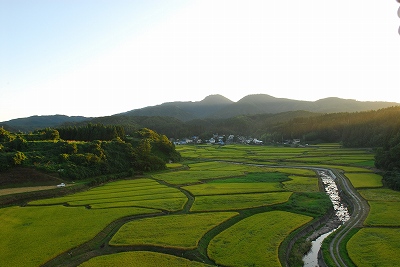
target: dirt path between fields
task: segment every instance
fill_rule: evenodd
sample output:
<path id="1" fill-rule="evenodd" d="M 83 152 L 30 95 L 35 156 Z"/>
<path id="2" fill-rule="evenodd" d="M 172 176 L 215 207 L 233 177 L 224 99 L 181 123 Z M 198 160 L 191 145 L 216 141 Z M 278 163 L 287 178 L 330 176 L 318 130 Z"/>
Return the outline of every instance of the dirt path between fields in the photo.
<path id="1" fill-rule="evenodd" d="M 52 186 L 44 186 L 26 187 L 10 188 L 4 189 L 0 189 L 0 196 L 15 194 L 29 192 L 39 191 L 53 189 L 57 188 L 58 187 L 54 185 Z M 67 184 L 66 186 L 68 186 Z"/>

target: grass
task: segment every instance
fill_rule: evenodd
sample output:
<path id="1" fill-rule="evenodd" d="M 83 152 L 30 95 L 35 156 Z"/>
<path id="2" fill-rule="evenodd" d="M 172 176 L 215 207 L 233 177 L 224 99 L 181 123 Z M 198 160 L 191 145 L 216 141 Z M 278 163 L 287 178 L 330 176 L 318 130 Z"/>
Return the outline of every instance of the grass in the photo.
<path id="1" fill-rule="evenodd" d="M 202 267 L 211 266 L 205 264 L 170 255 L 153 252 L 123 252 L 120 253 L 96 257 L 89 260 L 89 261 L 83 263 L 78 267 L 100 267 L 119 266 L 142 267 L 157 267 L 161 266 L 166 267 Z"/>
<path id="2" fill-rule="evenodd" d="M 151 218 L 147 218 L 133 221 L 126 224 L 117 232 L 110 242 L 111 245 L 151 245 L 176 248 L 189 249 L 195 249 L 200 239 L 206 232 L 223 222 L 238 214 L 235 212 L 219 212 L 217 213 L 203 213 L 193 214 L 175 215 Z"/>
<path id="3" fill-rule="evenodd" d="M 38 266 L 61 253 L 91 239 L 107 225 L 117 219 L 129 215 L 154 213 L 158 212 L 157 210 L 136 208 L 126 209 L 114 209 L 96 210 L 58 206 L 43 206 L 39 207 L 12 207 L 0 209 L 0 220 L 2 225 L 0 233 L 0 257 L 2 266 Z"/>
<path id="4" fill-rule="evenodd" d="M 382 176 L 372 173 L 346 173 L 346 178 L 347 176 L 355 188 L 374 188 L 381 187 L 383 186 L 382 181 Z"/>
<path id="5" fill-rule="evenodd" d="M 210 243 L 208 250 L 209 257 L 219 264 L 226 266 L 281 266 L 278 256 L 278 249 L 280 244 L 289 233 L 311 220 L 311 218 L 303 215 L 299 215 L 282 211 L 272 211 L 254 215 L 243 220 L 217 235 Z"/>
<path id="6" fill-rule="evenodd" d="M 353 262 L 358 266 L 369 267 L 373 267 L 377 266 L 382 267 L 389 267 L 398 266 L 398 262 L 397 260 L 400 254 L 400 229 L 388 228 L 363 228 L 356 233 L 349 241 L 347 247 L 348 254 Z"/>
<path id="7" fill-rule="evenodd" d="M 267 193 L 245 194 L 220 195 L 206 196 L 197 196 L 193 205 L 190 211 L 210 211 L 233 210 L 237 210 L 277 204 L 286 202 L 292 194 L 292 192 L 276 192 L 274 193 Z"/>

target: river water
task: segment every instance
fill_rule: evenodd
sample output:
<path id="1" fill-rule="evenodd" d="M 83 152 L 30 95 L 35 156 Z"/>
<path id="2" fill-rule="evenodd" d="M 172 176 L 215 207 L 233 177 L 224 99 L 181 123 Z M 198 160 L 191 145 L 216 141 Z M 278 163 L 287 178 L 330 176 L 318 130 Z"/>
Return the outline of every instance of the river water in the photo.
<path id="1" fill-rule="evenodd" d="M 318 253 L 321 247 L 323 240 L 333 232 L 336 230 L 337 229 L 335 229 L 318 237 L 317 239 L 311 242 L 312 246 L 309 252 L 303 257 L 304 267 L 314 267 L 319 266 L 318 261 Z"/>
<path id="2" fill-rule="evenodd" d="M 339 191 L 335 182 L 336 177 L 331 171 L 327 170 L 319 170 L 318 174 L 321 178 L 325 191 L 328 195 L 332 203 L 335 213 L 335 218 L 339 222 L 333 229 L 329 229 L 329 232 L 322 232 L 316 239 L 311 242 L 311 248 L 309 252 L 303 257 L 304 267 L 319 267 L 318 260 L 318 253 L 321 247 L 323 240 L 342 225 L 345 222 L 350 218 L 350 215 L 347 208 L 343 204 L 339 195 Z"/>

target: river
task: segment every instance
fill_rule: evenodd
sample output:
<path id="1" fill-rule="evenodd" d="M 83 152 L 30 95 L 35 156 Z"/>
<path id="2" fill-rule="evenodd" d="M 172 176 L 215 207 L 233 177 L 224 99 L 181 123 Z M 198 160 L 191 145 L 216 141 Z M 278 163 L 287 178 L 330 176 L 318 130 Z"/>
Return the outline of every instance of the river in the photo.
<path id="1" fill-rule="evenodd" d="M 329 225 L 320 229 L 314 233 L 308 239 L 313 240 L 311 243 L 311 248 L 309 252 L 303 257 L 304 267 L 318 267 L 318 254 L 324 239 L 337 229 L 351 217 L 346 206 L 342 203 L 337 186 L 335 181 L 336 177 L 330 170 L 318 170 L 318 174 L 321 178 L 325 191 L 328 195 L 332 203 L 335 213 L 335 218 L 333 218 L 333 222 L 329 222 Z"/>

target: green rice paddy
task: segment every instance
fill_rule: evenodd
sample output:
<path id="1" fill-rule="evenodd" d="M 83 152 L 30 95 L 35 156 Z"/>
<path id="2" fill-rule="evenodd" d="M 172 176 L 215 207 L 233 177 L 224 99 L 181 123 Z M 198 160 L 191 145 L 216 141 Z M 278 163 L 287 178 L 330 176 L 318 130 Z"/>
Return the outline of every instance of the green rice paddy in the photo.
<path id="1" fill-rule="evenodd" d="M 0 240 L 0 261 L 2 266 L 38 266 L 61 253 L 78 245 L 92 238 L 106 227 L 110 223 L 119 218 L 131 215 L 142 214 L 158 213 L 158 210 L 138 208 L 119 208 L 99 210 L 86 209 L 82 207 L 43 206 L 39 207 L 12 207 L 0 209 L 0 219 L 1 223 Z"/>
<path id="2" fill-rule="evenodd" d="M 290 233 L 316 217 L 325 215 L 331 204 L 325 193 L 319 192 L 318 179 L 315 172 L 304 167 L 327 167 L 343 170 L 353 184 L 370 203 L 372 212 L 365 223 L 371 226 L 389 226 L 394 228 L 362 228 L 348 243 L 349 253 L 354 262 L 361 262 L 360 266 L 367 266 L 362 258 L 369 248 L 356 246 L 364 237 L 372 249 L 391 233 L 385 244 L 391 253 L 381 255 L 391 256 L 398 252 L 397 224 L 400 196 L 397 192 L 382 188 L 381 177 L 365 167 L 371 166 L 373 154 L 368 151 L 342 148 L 337 144 L 301 148 L 233 145 L 229 146 L 182 146 L 176 147 L 185 161 L 167 165 L 168 171 L 149 174 L 142 178 L 135 178 L 108 183 L 86 191 L 67 196 L 33 201 L 24 207 L 0 208 L 0 219 L 2 226 L 0 233 L 0 265 L 11 266 L 38 266 L 55 257 L 90 240 L 114 221 L 129 216 L 129 221 L 109 235 L 108 245 L 112 248 L 126 249 L 147 246 L 150 251 L 136 251 L 110 254 L 92 258 L 79 266 L 215 266 L 214 262 L 226 266 L 280 266 L 278 247 Z M 196 256 L 189 259 L 151 250 L 151 246 L 174 250 L 174 255 L 182 255 L 191 250 Z"/>
<path id="3" fill-rule="evenodd" d="M 142 219 L 130 222 L 124 225 L 110 241 L 110 245 L 149 245 L 187 249 L 192 249 L 196 248 L 199 241 L 205 233 L 221 223 L 232 217 L 237 215 L 239 213 L 233 212 L 217 212 L 213 213 L 202 213 L 164 216 L 160 217 Z"/>
<path id="4" fill-rule="evenodd" d="M 198 212 L 199 211 L 210 211 L 233 210 L 238 210 L 266 206 L 287 202 L 289 198 L 292 194 L 292 192 L 281 192 L 277 193 L 272 192 L 268 193 L 235 194 L 221 195 L 196 196 L 194 203 L 190 210 Z"/>
<path id="5" fill-rule="evenodd" d="M 399 266 L 398 260 L 397 260 L 400 254 L 400 228 L 363 228 L 356 233 L 349 241 L 347 245 L 347 250 L 350 257 L 356 266 L 371 267 L 379 266 L 380 267 L 388 267 Z"/>
<path id="6" fill-rule="evenodd" d="M 280 211 L 272 211 L 254 215 L 243 220 L 216 236 L 211 242 L 208 251 L 209 256 L 218 264 L 226 266 L 281 266 L 278 256 L 278 248 L 284 237 L 297 228 L 310 221 L 311 217 Z"/>
<path id="7" fill-rule="evenodd" d="M 369 201 L 370 208 L 370 212 L 364 224 L 368 226 L 395 226 L 400 227 L 400 202 L 376 201 Z"/>
<path id="8" fill-rule="evenodd" d="M 159 266 L 168 267 L 205 267 L 210 265 L 205 264 L 183 258 L 161 253 L 151 252 L 143 252 L 139 251 L 137 252 L 125 252 L 102 256 L 97 257 L 93 258 L 88 261 L 78 266 L 81 267 L 102 267 L 119 266 L 142 267 L 161 267 Z"/>
<path id="9" fill-rule="evenodd" d="M 349 179 L 355 188 L 368 188 L 381 187 L 383 186 L 382 181 L 382 176 L 372 173 L 347 173 L 346 175 Z"/>

